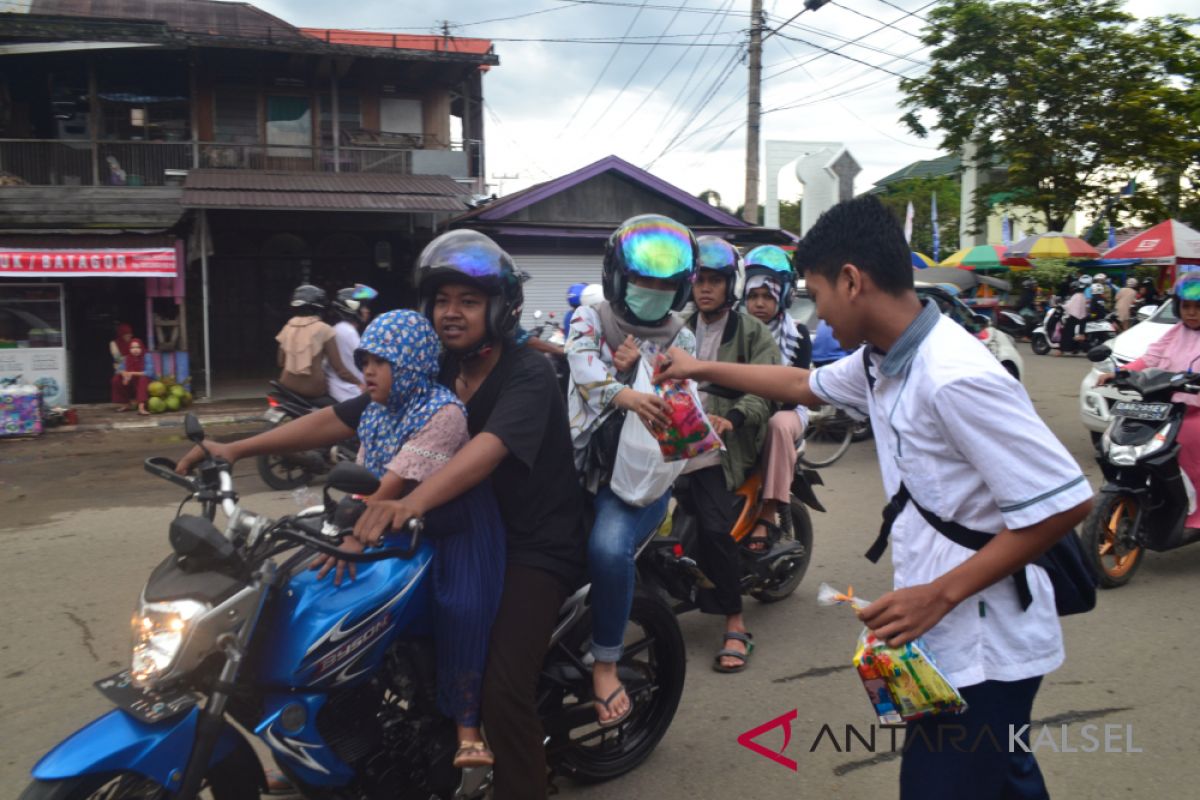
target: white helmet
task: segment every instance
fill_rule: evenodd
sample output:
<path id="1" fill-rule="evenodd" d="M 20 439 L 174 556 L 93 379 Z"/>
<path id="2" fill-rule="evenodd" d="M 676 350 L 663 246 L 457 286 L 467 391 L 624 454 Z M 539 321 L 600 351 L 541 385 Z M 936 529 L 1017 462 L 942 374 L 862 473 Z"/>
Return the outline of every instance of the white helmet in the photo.
<path id="1" fill-rule="evenodd" d="M 1107 276 L 1103 273 L 1095 273 L 1093 280 L 1096 282 L 1102 283 L 1107 281 Z"/>
<path id="2" fill-rule="evenodd" d="M 604 300 L 603 288 L 601 284 L 589 284 L 582 292 L 580 296 L 580 305 L 584 307 L 591 307 L 596 305 Z"/>
<path id="3" fill-rule="evenodd" d="M 1085 274 L 1078 276 L 1077 282 L 1085 286 L 1089 285 L 1093 282 L 1093 278 Z"/>

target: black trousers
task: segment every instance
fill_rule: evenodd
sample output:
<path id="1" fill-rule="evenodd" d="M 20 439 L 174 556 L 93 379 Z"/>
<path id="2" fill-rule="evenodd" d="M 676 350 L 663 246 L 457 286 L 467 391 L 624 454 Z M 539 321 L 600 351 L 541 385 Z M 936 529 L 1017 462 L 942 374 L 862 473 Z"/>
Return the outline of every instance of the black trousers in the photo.
<path id="1" fill-rule="evenodd" d="M 704 613 L 726 615 L 742 613 L 742 602 L 738 545 L 730 535 L 737 518 L 736 509 L 737 496 L 726 487 L 723 466 L 717 465 L 688 474 L 690 496 L 697 514 L 698 526 L 698 565 L 714 585 L 714 589 L 702 589 L 699 594 L 699 608 Z"/>
<path id="2" fill-rule="evenodd" d="M 1074 353 L 1079 349 L 1080 343 L 1076 341 L 1074 337 L 1084 328 L 1085 320 L 1080 320 L 1068 315 L 1064 315 L 1063 327 L 1060 339 L 1060 345 L 1062 353 Z"/>
<path id="3" fill-rule="evenodd" d="M 494 773 L 494 800 L 544 799 L 547 793 L 547 769 L 541 722 L 536 709 L 536 685 L 560 608 L 569 593 L 562 582 L 549 573 L 539 569 L 511 564 L 506 569 L 499 608 L 493 624 L 483 684 L 482 711 L 488 742 L 496 758 Z"/>

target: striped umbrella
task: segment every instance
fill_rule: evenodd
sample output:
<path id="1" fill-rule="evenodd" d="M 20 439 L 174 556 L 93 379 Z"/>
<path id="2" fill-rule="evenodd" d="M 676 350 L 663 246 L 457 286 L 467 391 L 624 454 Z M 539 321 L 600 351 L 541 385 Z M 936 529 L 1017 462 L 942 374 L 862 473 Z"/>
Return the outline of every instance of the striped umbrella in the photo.
<path id="1" fill-rule="evenodd" d="M 1003 262 L 1004 253 L 1002 247 L 991 245 L 979 245 L 971 247 L 963 248 L 941 262 L 941 266 L 957 268 L 974 271 L 995 271 L 1009 268 Z"/>
<path id="2" fill-rule="evenodd" d="M 1100 256 L 1098 250 L 1080 238 L 1057 232 L 1030 235 L 1010 246 L 1005 255 L 1009 258 L 1037 259 L 1042 258 L 1073 259 L 1094 259 Z"/>
<path id="3" fill-rule="evenodd" d="M 921 253 L 912 250 L 911 255 L 911 261 L 913 269 L 924 269 L 930 267 L 936 266 L 935 262 L 927 256 Z"/>

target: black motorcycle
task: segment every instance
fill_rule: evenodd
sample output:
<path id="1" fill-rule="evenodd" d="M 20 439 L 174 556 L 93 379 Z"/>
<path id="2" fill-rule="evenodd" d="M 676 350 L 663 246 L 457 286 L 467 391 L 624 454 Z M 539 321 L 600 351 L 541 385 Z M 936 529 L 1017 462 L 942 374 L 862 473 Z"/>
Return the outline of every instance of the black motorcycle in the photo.
<path id="1" fill-rule="evenodd" d="M 769 546 L 762 552 L 738 547 L 742 592 L 764 603 L 778 602 L 792 594 L 802 581 L 811 560 L 814 528 L 807 508 L 826 511 L 815 496 L 813 485 L 823 485 L 819 474 L 798 462 L 792 485 L 790 502 L 779 510 L 779 532 L 768 539 Z M 698 518 L 687 488 L 687 475 L 677 481 L 674 494 L 675 504 L 668 535 L 652 537 L 638 563 L 641 580 L 673 598 L 676 614 L 697 608 L 697 591 L 713 586 L 697 564 L 698 536 Z M 755 528 L 762 508 L 763 486 L 761 475 L 755 472 L 737 489 L 738 517 L 730 536 L 743 545 Z"/>
<path id="2" fill-rule="evenodd" d="M 1112 406 L 1112 420 L 1097 444 L 1096 457 L 1106 482 L 1084 526 L 1081 539 L 1088 557 L 1094 565 L 1102 588 L 1115 588 L 1128 582 L 1144 560 L 1144 550 L 1168 551 L 1200 540 L 1200 531 L 1184 527 L 1195 500 L 1195 489 L 1180 468 L 1178 436 L 1188 406 L 1171 400 L 1176 393 L 1200 394 L 1200 374 L 1149 369 L 1141 371 L 1116 371 L 1111 386 L 1140 396 L 1140 401 L 1119 401 Z M 1087 354 L 1092 362 L 1101 362 L 1111 357 L 1111 348 L 1100 345 Z"/>
<path id="3" fill-rule="evenodd" d="M 359 445 L 357 438 L 350 438 L 327 450 L 312 450 L 282 455 L 265 455 L 257 457 L 257 466 L 261 479 L 272 489 L 286 491 L 307 485 L 317 476 L 328 473 L 338 462 L 355 461 Z M 321 402 L 306 398 L 288 389 L 276 381 L 271 381 L 272 390 L 268 396 L 268 409 L 263 416 L 270 429 L 306 415 L 332 404 L 332 400 Z"/>

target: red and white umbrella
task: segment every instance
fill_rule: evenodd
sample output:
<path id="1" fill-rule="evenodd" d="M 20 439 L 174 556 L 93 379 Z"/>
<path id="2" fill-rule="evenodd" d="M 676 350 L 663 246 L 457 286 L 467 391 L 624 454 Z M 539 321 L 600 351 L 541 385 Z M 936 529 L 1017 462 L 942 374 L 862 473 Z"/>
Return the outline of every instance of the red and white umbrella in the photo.
<path id="1" fill-rule="evenodd" d="M 1200 262 L 1200 233 L 1184 224 L 1174 220 L 1167 220 L 1141 233 L 1120 245 L 1104 253 L 1103 259 L 1140 259 L 1144 261 L 1164 263 L 1175 263 L 1179 261 Z"/>

